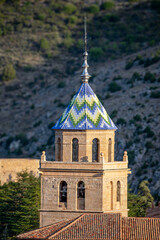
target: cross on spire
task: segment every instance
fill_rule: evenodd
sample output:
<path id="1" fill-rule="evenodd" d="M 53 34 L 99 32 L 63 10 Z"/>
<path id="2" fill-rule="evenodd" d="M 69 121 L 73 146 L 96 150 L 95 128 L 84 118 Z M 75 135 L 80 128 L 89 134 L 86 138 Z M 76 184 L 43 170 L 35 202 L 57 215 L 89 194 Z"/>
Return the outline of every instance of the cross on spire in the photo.
<path id="1" fill-rule="evenodd" d="M 87 62 L 87 55 L 88 57 L 87 48 L 87 28 L 86 19 L 86 15 L 84 18 L 84 41 L 85 51 L 83 55 L 84 57 L 84 61 L 82 66 L 83 70 L 82 75 L 81 73 L 82 82 L 88 83 L 88 78 L 89 80 L 90 76 L 88 72 L 88 68 L 89 66 Z"/>

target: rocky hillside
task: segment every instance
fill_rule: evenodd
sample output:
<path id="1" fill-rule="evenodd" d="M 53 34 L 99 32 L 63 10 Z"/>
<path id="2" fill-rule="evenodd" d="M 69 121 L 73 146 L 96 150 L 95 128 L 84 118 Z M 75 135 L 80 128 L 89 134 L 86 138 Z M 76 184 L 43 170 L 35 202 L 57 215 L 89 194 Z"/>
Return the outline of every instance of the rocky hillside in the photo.
<path id="1" fill-rule="evenodd" d="M 140 181 L 148 179 L 150 188 L 156 199 L 160 196 L 160 151 L 159 147 L 160 127 L 160 48 L 159 42 L 160 30 L 159 26 L 160 20 L 159 8 L 154 6 L 158 1 L 136 3 L 126 2 L 119 3 L 111 2 L 99 5 L 89 3 L 81 4 L 81 1 L 44 1 L 0 1 L 0 35 L 0 70 L 1 74 L 0 89 L 0 157 L 40 157 L 41 151 L 46 150 L 48 159 L 54 160 L 54 135 L 51 128 L 62 113 L 81 83 L 80 79 L 83 47 L 83 20 L 82 16 L 86 11 L 88 18 L 89 58 L 90 67 L 89 71 L 91 75 L 90 84 L 118 128 L 116 135 L 116 160 L 122 160 L 123 151 L 127 149 L 129 156 L 129 164 L 132 169 L 132 174 L 128 177 L 135 192 Z M 9 63 L 16 73 L 8 77 L 5 70 Z"/>

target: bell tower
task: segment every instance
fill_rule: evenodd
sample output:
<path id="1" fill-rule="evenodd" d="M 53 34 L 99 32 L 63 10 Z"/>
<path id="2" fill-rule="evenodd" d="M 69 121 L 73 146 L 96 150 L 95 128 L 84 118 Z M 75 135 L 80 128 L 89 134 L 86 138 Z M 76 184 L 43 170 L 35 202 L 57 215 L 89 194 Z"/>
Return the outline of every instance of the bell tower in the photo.
<path id="1" fill-rule="evenodd" d="M 122 161 L 114 161 L 115 132 L 117 128 L 111 119 L 95 94 L 88 83 L 89 78 L 87 58 L 87 46 L 86 23 L 85 25 L 85 49 L 84 56 L 83 71 L 81 76 L 82 84 L 61 117 L 53 128 L 55 131 L 55 161 L 46 161 L 45 153 L 42 153 L 40 170 L 41 174 L 41 198 L 40 221 L 40 225 L 45 226 L 60 221 L 77 217 L 84 213 L 120 213 L 124 216 L 128 217 L 127 200 L 127 177 L 130 172 L 128 168 L 128 161 L 127 152 L 124 152 L 124 156 Z"/>

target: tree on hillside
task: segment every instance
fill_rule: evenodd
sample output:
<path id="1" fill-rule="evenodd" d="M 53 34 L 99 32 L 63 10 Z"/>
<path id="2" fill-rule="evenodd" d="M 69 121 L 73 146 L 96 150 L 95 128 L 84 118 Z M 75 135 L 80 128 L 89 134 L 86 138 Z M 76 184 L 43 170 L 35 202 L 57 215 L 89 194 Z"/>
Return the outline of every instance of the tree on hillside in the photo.
<path id="1" fill-rule="evenodd" d="M 17 175 L 17 182 L 10 182 L 0 187 L 0 227 L 1 239 L 5 239 L 7 234 L 9 238 L 14 238 L 17 234 L 31 230 L 39 227 L 39 215 L 38 210 L 40 207 L 40 180 L 34 176 L 26 172 L 22 172 Z"/>
<path id="2" fill-rule="evenodd" d="M 146 216 L 146 210 L 151 207 L 153 200 L 154 200 L 152 196 L 148 187 L 148 181 L 142 181 L 139 185 L 138 193 L 137 195 L 131 192 L 131 189 L 128 190 L 128 208 L 130 209 L 129 212 L 129 217 L 142 217 Z"/>

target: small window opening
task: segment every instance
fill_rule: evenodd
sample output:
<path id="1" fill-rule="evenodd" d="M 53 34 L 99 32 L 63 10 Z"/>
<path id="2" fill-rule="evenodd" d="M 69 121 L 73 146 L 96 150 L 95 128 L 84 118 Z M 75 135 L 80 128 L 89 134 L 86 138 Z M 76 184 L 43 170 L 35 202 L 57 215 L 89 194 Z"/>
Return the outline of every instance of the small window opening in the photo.
<path id="1" fill-rule="evenodd" d="M 84 182 L 80 181 L 77 186 L 77 209 L 82 210 L 86 209 L 85 208 L 85 187 Z"/>
<path id="2" fill-rule="evenodd" d="M 98 162 L 99 160 L 99 141 L 96 137 L 94 140 L 93 138 L 92 145 L 92 162 Z"/>

